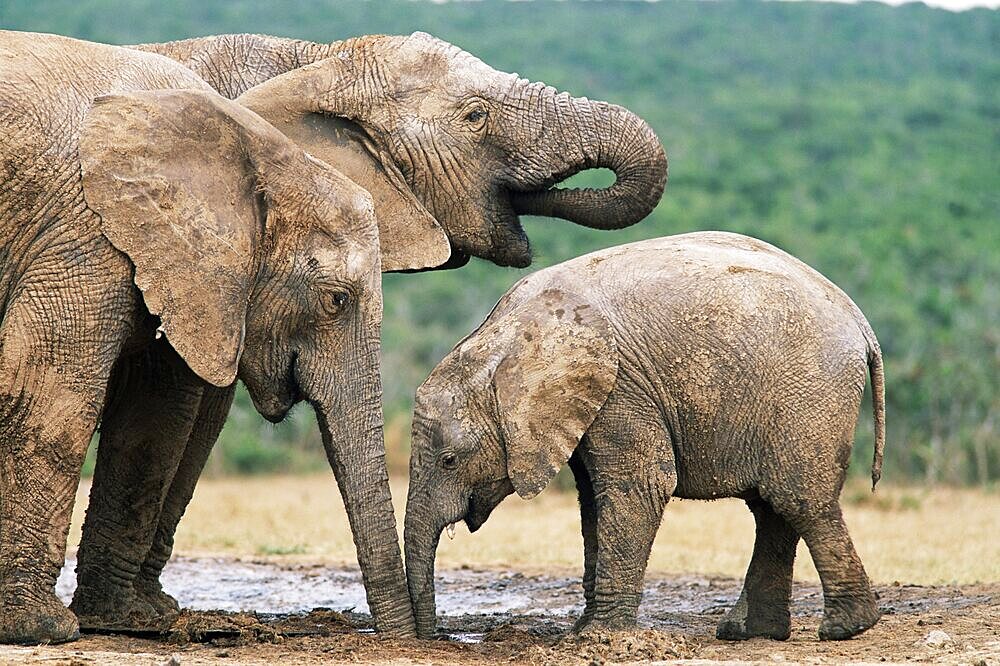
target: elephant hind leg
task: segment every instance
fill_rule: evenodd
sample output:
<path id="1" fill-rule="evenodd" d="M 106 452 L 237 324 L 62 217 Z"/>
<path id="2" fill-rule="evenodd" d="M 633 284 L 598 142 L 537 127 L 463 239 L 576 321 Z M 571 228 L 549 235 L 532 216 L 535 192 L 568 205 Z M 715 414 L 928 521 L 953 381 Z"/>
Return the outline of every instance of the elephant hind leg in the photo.
<path id="1" fill-rule="evenodd" d="M 820 505 L 801 499 L 775 507 L 795 529 L 806 542 L 821 580 L 824 596 L 824 616 L 819 629 L 819 639 L 824 640 L 842 640 L 850 638 L 872 627 L 881 616 L 867 575 L 846 528 L 840 506 L 836 499 Z"/>
<path id="2" fill-rule="evenodd" d="M 114 374 L 113 393 L 103 420 L 94 480 L 77 561 L 77 587 L 71 607 L 84 629 L 137 629 L 162 627 L 172 619 L 137 594 L 135 583 L 153 542 L 163 503 L 186 445 L 201 397 L 203 384 L 165 341 L 161 340 L 146 350 L 121 360 Z"/>
<path id="3" fill-rule="evenodd" d="M 793 566 L 799 536 L 786 520 L 775 512 L 769 503 L 762 499 L 756 498 L 747 502 L 756 522 L 756 538 L 753 552 L 739 600 L 720 622 L 716 631 L 717 638 L 724 640 L 744 640 L 755 637 L 764 637 L 779 640 L 788 640 L 791 627 L 789 606 L 791 593 Z"/>
<path id="4" fill-rule="evenodd" d="M 7 404 L 0 411 L 0 643 L 29 644 L 66 642 L 79 636 L 77 620 L 55 595 L 55 584 L 64 560 L 70 517 L 84 454 L 97 421 L 97 410 L 91 402 L 75 394 L 56 390 L 52 385 L 57 380 L 53 370 L 44 372 L 52 379 L 43 379 L 37 386 L 46 388 L 47 396 L 30 396 L 19 391 L 13 397 L 5 389 L 0 391 L 0 402 Z M 6 377 L 0 367 L 0 379 Z"/>

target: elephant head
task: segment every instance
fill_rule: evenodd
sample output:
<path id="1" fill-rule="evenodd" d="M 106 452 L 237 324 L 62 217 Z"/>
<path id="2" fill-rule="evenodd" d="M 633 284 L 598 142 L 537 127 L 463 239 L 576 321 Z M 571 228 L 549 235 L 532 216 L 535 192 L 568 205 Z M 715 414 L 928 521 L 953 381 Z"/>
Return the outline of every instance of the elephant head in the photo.
<path id="1" fill-rule="evenodd" d="M 385 271 L 463 265 L 472 254 L 500 265 L 523 267 L 531 262 L 530 246 L 517 216 L 528 214 L 560 217 L 591 228 L 614 229 L 634 224 L 650 213 L 662 196 L 667 174 L 666 156 L 655 134 L 645 122 L 622 107 L 572 96 L 491 68 L 470 54 L 421 32 L 408 36 L 375 36 L 345 40 L 333 56 L 268 80 L 247 91 L 238 99 L 314 154 L 339 168 L 373 193 L 380 226 Z M 616 172 L 617 182 L 604 189 L 561 189 L 553 186 L 572 175 L 589 168 L 608 168 Z M 450 242 L 450 260 L 442 230 Z"/>
<path id="2" fill-rule="evenodd" d="M 224 387 L 241 378 L 260 413 L 273 422 L 281 421 L 295 403 L 306 400 L 315 408 L 327 454 L 345 501 L 372 610 L 380 631 L 413 633 L 413 621 L 403 573 L 384 459 L 379 362 L 379 344 L 382 306 L 377 225 L 370 196 L 341 173 L 310 156 L 257 115 L 213 93 L 187 90 L 165 90 L 99 98 L 86 118 L 79 147 L 86 204 L 100 216 L 100 231 L 134 264 L 134 279 L 150 314 L 160 318 L 159 330 L 194 372 L 208 383 Z"/>
<path id="3" fill-rule="evenodd" d="M 418 389 L 413 423 L 409 486 L 404 535 L 407 576 L 419 637 L 433 635 L 435 624 L 434 561 L 441 530 L 462 519 L 473 533 L 481 526 L 500 501 L 515 491 L 526 500 L 539 493 L 571 455 L 603 404 L 617 379 L 617 351 L 606 320 L 582 297 L 562 289 L 540 288 L 532 275 L 501 300 L 482 326 L 453 349 Z"/>

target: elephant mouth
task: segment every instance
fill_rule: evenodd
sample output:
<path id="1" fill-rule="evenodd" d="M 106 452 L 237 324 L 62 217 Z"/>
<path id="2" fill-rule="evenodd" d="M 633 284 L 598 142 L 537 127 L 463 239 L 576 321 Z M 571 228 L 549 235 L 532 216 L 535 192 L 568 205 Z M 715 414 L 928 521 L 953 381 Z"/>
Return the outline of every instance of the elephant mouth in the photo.
<path id="1" fill-rule="evenodd" d="M 514 491 L 509 479 L 503 478 L 495 481 L 486 483 L 474 490 L 469 499 L 466 512 L 462 519 L 466 524 L 470 532 L 475 532 L 484 524 L 498 504 Z"/>
<path id="2" fill-rule="evenodd" d="M 532 261 L 532 251 L 529 239 L 521 223 L 520 213 L 515 204 L 517 197 L 517 191 L 509 187 L 500 186 L 496 196 L 498 208 L 495 214 L 498 223 L 493 227 L 494 231 L 492 241 L 497 250 L 493 259 L 498 265 L 519 268 L 528 267 Z"/>
<path id="3" fill-rule="evenodd" d="M 286 368 L 285 376 L 281 382 L 282 390 L 275 392 L 259 401 L 254 400 L 258 412 L 268 421 L 273 424 L 281 423 L 287 417 L 293 406 L 304 398 L 298 383 L 296 370 L 297 352 L 292 352 Z"/>

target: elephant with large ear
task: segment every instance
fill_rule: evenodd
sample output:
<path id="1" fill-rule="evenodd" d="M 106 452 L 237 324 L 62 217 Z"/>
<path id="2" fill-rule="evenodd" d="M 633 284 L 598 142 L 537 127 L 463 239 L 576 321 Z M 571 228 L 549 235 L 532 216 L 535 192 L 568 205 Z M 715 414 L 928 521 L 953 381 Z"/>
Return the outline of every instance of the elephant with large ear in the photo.
<path id="1" fill-rule="evenodd" d="M 99 419 L 113 431 L 129 430 L 140 457 L 108 458 L 116 448 L 101 442 L 102 482 L 126 496 L 127 512 L 107 512 L 91 524 L 91 548 L 79 552 L 81 584 L 94 579 L 130 579 L 143 563 L 149 545 L 101 540 L 106 531 L 151 534 L 184 448 L 169 445 L 187 440 L 199 417 L 205 395 L 243 381 L 260 413 L 279 422 L 296 402 L 307 400 L 316 411 L 326 450 L 346 504 L 374 619 L 379 629 L 412 635 L 413 620 L 403 572 L 384 459 L 379 362 L 381 291 L 378 229 L 370 195 L 333 168 L 313 158 L 256 114 L 218 95 L 186 69 L 161 56 L 45 35 L 3 32 L 0 41 L 0 166 L 4 186 L 0 197 L 0 643 L 61 642 L 78 636 L 78 620 L 55 596 L 54 585 L 64 559 L 69 516 L 84 454 Z M 116 597 L 76 597 L 73 607 L 81 616 L 94 611 L 131 625 L 145 609 L 130 584 Z"/>
<path id="2" fill-rule="evenodd" d="M 664 189 L 668 164 L 662 147 L 647 123 L 619 106 L 575 97 L 494 69 L 456 47 L 420 32 L 409 36 L 371 36 L 324 44 L 254 35 L 226 35 L 133 47 L 166 55 L 188 67 L 222 93 L 256 111 L 310 153 L 337 167 L 372 193 L 378 219 L 384 271 L 458 267 L 474 255 L 501 265 L 525 266 L 531 261 L 530 248 L 517 215 L 527 213 L 559 216 L 592 228 L 613 229 L 636 223 L 654 208 Z M 168 616 L 178 610 L 177 602 L 161 588 L 160 574 L 172 551 L 173 536 L 233 399 L 231 387 L 205 391 L 195 424 L 185 443 L 170 443 L 171 432 L 146 427 L 146 419 L 122 419 L 103 423 L 97 469 L 81 546 L 79 604 L 95 627 L 123 622 L 122 613 L 102 619 L 102 608 L 122 607 L 121 598 L 137 593 L 135 617 Z M 135 440 L 156 440 L 159 447 L 185 450 L 165 498 L 150 498 L 142 478 L 135 479 L 134 498 L 104 481 L 113 460 L 145 459 Z M 580 170 L 606 166 L 617 173 L 617 183 L 604 190 L 564 190 L 551 186 Z M 161 513 L 152 535 L 117 527 L 115 517 L 138 499 Z M 147 550 L 137 571 L 132 564 L 143 547 Z"/>
<path id="3" fill-rule="evenodd" d="M 804 538 L 822 581 L 826 608 L 819 630 L 820 639 L 846 639 L 872 626 L 880 617 L 869 581 L 842 519 L 839 501 L 867 372 L 871 375 L 876 433 L 873 484 L 880 476 L 884 439 L 883 363 L 877 340 L 863 314 L 843 292 L 812 269 L 769 244 L 731 233 L 695 233 L 625 245 L 581 257 L 530 275 L 509 291 L 481 326 L 450 353 L 417 391 L 404 538 L 407 575 L 419 636 L 430 636 L 435 630 L 434 560 L 440 534 L 446 526 L 463 519 L 472 532 L 479 528 L 502 499 L 514 492 L 527 500 L 540 492 L 563 464 L 569 462 L 579 490 L 584 546 L 584 611 L 576 630 L 634 625 L 649 553 L 668 498 L 709 499 L 736 497 L 746 500 L 757 522 L 757 538 L 742 595 L 717 628 L 720 639 L 789 638 L 792 569 L 798 538 Z"/>
<path id="4" fill-rule="evenodd" d="M 237 97 L 312 153 L 335 165 L 374 193 L 382 237 L 412 235 L 431 224 L 423 215 L 429 212 L 446 233 L 453 249 L 447 268 L 463 264 L 471 254 L 501 265 L 526 266 L 531 262 L 530 246 L 517 217 L 522 214 L 556 216 L 596 229 L 617 229 L 639 222 L 658 204 L 668 175 L 666 156 L 653 130 L 640 118 L 620 106 L 578 97 L 493 69 L 474 56 L 423 32 L 406 36 L 366 36 L 325 44 L 255 35 L 228 35 L 135 46 L 179 60 L 227 96 Z M 617 182 L 605 189 L 565 190 L 552 186 L 579 171 L 604 167 L 615 171 Z M 403 261 L 387 263 L 387 269 L 407 268 Z M 381 202 L 388 210 L 408 216 L 382 215 Z"/>

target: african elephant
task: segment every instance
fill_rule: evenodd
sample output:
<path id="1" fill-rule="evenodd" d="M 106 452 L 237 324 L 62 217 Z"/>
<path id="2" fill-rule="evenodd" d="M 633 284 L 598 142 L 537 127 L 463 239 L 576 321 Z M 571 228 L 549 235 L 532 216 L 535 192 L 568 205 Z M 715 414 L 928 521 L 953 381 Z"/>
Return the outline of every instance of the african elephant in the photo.
<path id="1" fill-rule="evenodd" d="M 227 35 L 134 47 L 167 55 L 186 65 L 221 92 L 260 114 L 311 154 L 337 167 L 372 193 L 375 202 L 385 270 L 458 267 L 474 255 L 501 265 L 527 266 L 532 256 L 517 215 L 528 213 L 560 216 L 594 228 L 618 228 L 637 222 L 656 206 L 665 185 L 667 165 L 662 146 L 646 123 L 621 107 L 568 95 L 496 70 L 453 46 L 420 32 L 409 36 L 374 36 L 323 44 L 253 35 Z M 174 533 L 229 409 L 233 388 L 206 390 L 196 423 L 186 442 L 170 442 L 171 432 L 151 426 L 162 414 L 103 424 L 96 475 L 78 563 L 78 601 L 121 597 L 121 588 L 135 588 L 144 602 L 165 616 L 177 611 L 177 603 L 161 589 L 160 574 L 171 553 Z M 157 448 L 184 451 L 182 460 L 162 503 L 155 534 L 126 533 L 115 519 L 134 500 L 104 480 L 112 460 L 144 459 L 146 453 L 132 442 L 157 438 Z M 580 170 L 606 166 L 618 173 L 618 183 L 605 190 L 565 191 L 549 187 Z M 99 604 L 89 604 L 88 620 L 102 626 Z M 136 497 L 144 497 L 145 481 L 136 479 Z M 111 578 L 103 573 L 108 566 L 121 573 Z"/>
<path id="2" fill-rule="evenodd" d="M 847 532 L 839 504 L 867 369 L 872 379 L 875 425 L 874 485 L 880 476 L 884 437 L 883 373 L 880 346 L 862 313 L 842 291 L 811 268 L 774 247 L 746 236 L 718 232 L 687 234 L 624 245 L 574 259 L 523 278 L 499 302 L 483 324 L 446 357 L 417 391 L 404 539 L 406 570 L 419 635 L 428 636 L 435 629 L 434 559 L 441 530 L 461 519 L 475 532 L 503 498 L 514 492 L 526 499 L 538 493 L 568 460 L 579 490 L 584 542 L 584 612 L 575 629 L 629 626 L 635 622 L 648 555 L 665 506 L 671 496 L 693 499 L 743 498 L 757 522 L 757 538 L 740 601 L 720 623 L 717 636 L 731 640 L 760 636 L 787 640 L 793 557 L 799 537 L 805 539 L 822 580 L 826 607 L 819 633 L 822 639 L 845 639 L 870 627 L 880 618 L 868 579 Z"/>
<path id="3" fill-rule="evenodd" d="M 99 419 L 112 432 L 128 430 L 142 455 L 122 464 L 103 453 L 104 484 L 125 494 L 129 512 L 103 516 L 125 534 L 150 532 L 159 516 L 159 502 L 180 459 L 163 442 L 187 440 L 206 394 L 243 380 L 260 414 L 277 423 L 300 400 L 315 407 L 326 451 L 345 500 L 372 609 L 379 629 L 414 633 L 384 461 L 379 370 L 381 307 L 379 240 L 372 197 L 344 175 L 312 157 L 257 115 L 222 97 L 181 65 L 157 55 L 47 35 L 1 32 L 0 39 L 0 330 L 0 643 L 62 642 L 78 636 L 78 620 L 54 595 L 54 583 L 64 560 L 68 524 L 83 457 Z M 78 614 L 100 612 L 103 619 L 144 610 L 131 586 L 120 586 L 121 596 L 75 600 Z M 104 568 L 83 566 L 84 575 L 129 580 L 143 560 L 104 558 Z"/>

